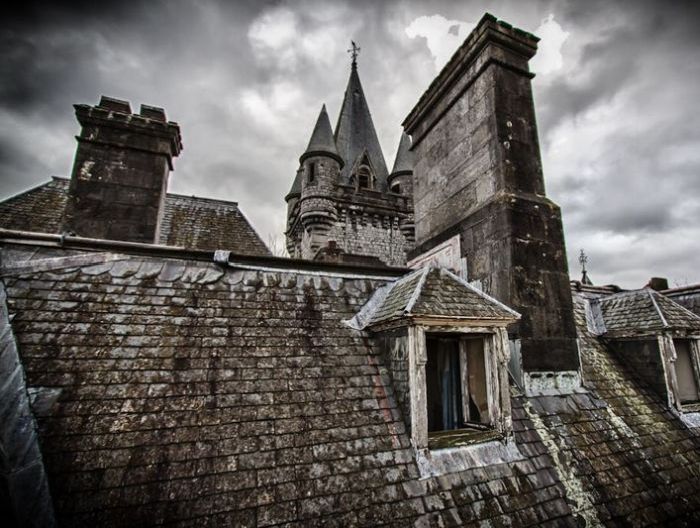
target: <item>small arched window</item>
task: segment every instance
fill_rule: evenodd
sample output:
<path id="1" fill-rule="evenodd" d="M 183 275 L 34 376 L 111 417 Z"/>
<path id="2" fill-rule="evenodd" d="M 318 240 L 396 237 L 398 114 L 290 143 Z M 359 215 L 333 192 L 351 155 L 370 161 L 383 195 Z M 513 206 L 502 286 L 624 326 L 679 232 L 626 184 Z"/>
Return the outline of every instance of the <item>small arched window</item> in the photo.
<path id="1" fill-rule="evenodd" d="M 401 192 L 400 184 L 399 183 L 395 183 L 391 186 L 391 190 L 393 193 L 400 194 Z"/>
<path id="2" fill-rule="evenodd" d="M 371 175 L 369 169 L 366 165 L 361 165 L 357 172 L 358 189 L 370 189 L 372 186 L 372 180 Z"/>

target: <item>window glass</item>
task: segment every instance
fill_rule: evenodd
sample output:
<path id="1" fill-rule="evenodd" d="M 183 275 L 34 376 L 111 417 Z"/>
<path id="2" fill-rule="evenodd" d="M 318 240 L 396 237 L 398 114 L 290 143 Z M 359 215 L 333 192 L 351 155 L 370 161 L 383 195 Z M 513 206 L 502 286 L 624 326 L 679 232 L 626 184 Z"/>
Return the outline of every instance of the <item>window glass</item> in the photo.
<path id="1" fill-rule="evenodd" d="M 483 337 L 473 338 L 435 336 L 426 338 L 427 352 L 426 377 L 426 395 L 429 432 L 444 431 L 491 424 L 488 403 L 488 390 Z"/>
<path id="2" fill-rule="evenodd" d="M 699 401 L 698 387 L 690 351 L 690 344 L 688 340 L 674 340 L 677 358 L 675 364 L 676 375 L 681 403 L 689 403 Z"/>
<path id="3" fill-rule="evenodd" d="M 467 422 L 486 424 L 490 423 L 488 406 L 487 385 L 486 369 L 484 351 L 484 342 L 483 338 L 477 338 L 475 339 L 465 339 L 463 343 L 467 360 L 468 398 L 468 411 Z"/>
<path id="4" fill-rule="evenodd" d="M 459 344 L 458 340 L 453 338 L 427 338 L 427 345 L 426 384 L 428 411 L 428 432 L 457 429 L 463 427 L 462 398 Z"/>

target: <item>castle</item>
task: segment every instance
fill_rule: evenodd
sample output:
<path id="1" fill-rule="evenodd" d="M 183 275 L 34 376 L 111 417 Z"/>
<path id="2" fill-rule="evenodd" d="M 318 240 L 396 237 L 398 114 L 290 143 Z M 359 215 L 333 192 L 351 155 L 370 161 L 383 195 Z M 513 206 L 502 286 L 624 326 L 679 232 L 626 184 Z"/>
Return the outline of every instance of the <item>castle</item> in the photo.
<path id="1" fill-rule="evenodd" d="M 358 73 L 354 49 L 351 72 L 335 131 L 331 129 L 329 117 L 323 105 L 306 150 L 300 157 L 300 165 L 286 200 L 288 205 L 287 248 L 290 256 L 300 258 L 322 258 L 328 251 L 329 241 L 334 251 L 346 254 L 373 257 L 387 265 L 403 266 L 414 241 L 412 171 L 413 167 L 409 136 L 402 136 L 392 171 L 388 172 Z"/>
<path id="2" fill-rule="evenodd" d="M 696 287 L 663 292 L 650 288 L 628 291 L 569 280 L 560 210 L 545 194 L 528 62 L 537 51 L 537 37 L 486 14 L 409 113 L 391 173 L 386 167 L 354 60 L 335 132 L 323 107 L 288 194 L 287 258 L 272 257 L 236 203 L 169 194 L 166 189 L 173 161 L 183 147 L 179 128 L 161 109 L 144 105 L 136 115 L 125 101 L 103 97 L 97 105 L 75 105 L 81 128 L 71 180 L 59 178 L 0 203 L 0 516 L 16 526 L 598 526 L 695 525 L 700 519 L 700 321 Z"/>

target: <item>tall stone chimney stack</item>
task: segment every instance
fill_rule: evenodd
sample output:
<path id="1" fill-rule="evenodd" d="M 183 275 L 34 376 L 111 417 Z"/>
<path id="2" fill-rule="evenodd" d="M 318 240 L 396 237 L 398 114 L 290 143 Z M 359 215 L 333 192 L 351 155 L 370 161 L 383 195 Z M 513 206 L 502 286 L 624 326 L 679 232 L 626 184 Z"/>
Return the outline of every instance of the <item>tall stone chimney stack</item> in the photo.
<path id="1" fill-rule="evenodd" d="M 176 123 L 168 122 L 163 109 L 142 105 L 139 114 L 133 114 L 128 102 L 103 96 L 97 106 L 75 105 L 76 116 L 82 128 L 80 135 L 76 137 L 78 144 L 69 191 L 69 198 L 64 219 L 64 230 L 85 237 L 149 243 L 157 242 L 170 171 L 173 169 L 172 161 L 182 150 L 180 130 Z"/>
<path id="2" fill-rule="evenodd" d="M 520 351 L 524 376 L 536 385 L 541 383 L 552 388 L 580 383 L 578 353 L 560 208 L 546 197 L 542 170 L 528 61 L 536 52 L 538 38 L 486 14 L 421 98 L 404 122 L 405 131 L 411 135 L 415 158 L 414 175 L 414 193 L 416 248 L 410 257 L 419 258 L 449 240 L 459 240 L 461 256 L 466 258 L 468 280 L 480 285 L 483 290 L 523 314 L 522 321 L 508 329 L 516 352 Z"/>

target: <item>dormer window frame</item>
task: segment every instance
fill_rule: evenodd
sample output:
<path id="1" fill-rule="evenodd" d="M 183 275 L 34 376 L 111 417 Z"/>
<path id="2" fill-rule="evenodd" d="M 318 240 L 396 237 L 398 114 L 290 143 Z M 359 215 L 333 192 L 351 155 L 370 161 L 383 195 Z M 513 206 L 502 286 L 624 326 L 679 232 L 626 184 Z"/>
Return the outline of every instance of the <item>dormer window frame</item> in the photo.
<path id="1" fill-rule="evenodd" d="M 679 413 L 690 412 L 700 412 L 700 336 L 667 333 L 658 337 L 659 348 L 664 360 L 667 378 L 666 382 L 669 395 L 669 402 Z M 681 376 L 689 376 L 695 384 L 695 388 L 698 393 L 698 398 L 694 401 L 682 400 Z M 679 360 L 679 355 L 685 353 L 685 351 L 679 353 L 678 343 L 682 341 L 687 343 L 688 363 Z M 680 368 L 684 369 L 683 373 L 679 373 Z M 684 371 L 690 368 L 690 372 Z"/>
<path id="2" fill-rule="evenodd" d="M 470 324 L 456 324 L 444 321 L 424 319 L 408 326 L 408 338 L 411 440 L 416 449 L 438 449 L 467 445 L 497 439 L 505 439 L 512 436 L 512 422 L 507 365 L 510 353 L 507 331 L 504 326 L 474 326 Z M 428 338 L 440 335 L 450 335 L 459 340 L 481 338 L 484 344 L 485 376 L 489 415 L 489 422 L 478 428 L 475 424 L 466 424 L 462 427 L 450 430 L 430 432 L 428 427 L 429 415 L 427 396 L 427 388 Z M 468 393 L 468 380 L 464 377 L 468 372 L 462 363 L 461 391 L 463 399 Z"/>

